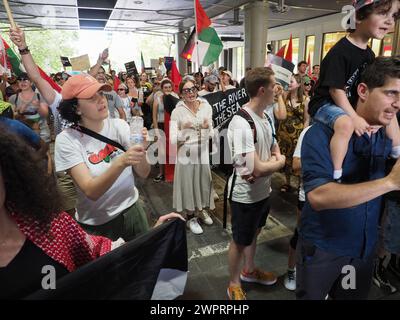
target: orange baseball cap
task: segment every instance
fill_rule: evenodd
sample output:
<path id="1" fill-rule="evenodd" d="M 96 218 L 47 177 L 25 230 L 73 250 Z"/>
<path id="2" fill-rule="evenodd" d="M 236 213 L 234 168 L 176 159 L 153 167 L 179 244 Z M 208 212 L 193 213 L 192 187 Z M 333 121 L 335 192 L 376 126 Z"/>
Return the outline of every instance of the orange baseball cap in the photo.
<path id="1" fill-rule="evenodd" d="M 67 100 L 75 98 L 82 99 L 88 99 L 94 96 L 98 91 L 102 90 L 107 91 L 111 91 L 112 87 L 108 84 L 104 84 L 100 83 L 93 77 L 87 74 L 78 74 L 80 75 L 75 75 L 69 78 L 65 83 L 62 88 L 61 94 L 63 99 Z"/>

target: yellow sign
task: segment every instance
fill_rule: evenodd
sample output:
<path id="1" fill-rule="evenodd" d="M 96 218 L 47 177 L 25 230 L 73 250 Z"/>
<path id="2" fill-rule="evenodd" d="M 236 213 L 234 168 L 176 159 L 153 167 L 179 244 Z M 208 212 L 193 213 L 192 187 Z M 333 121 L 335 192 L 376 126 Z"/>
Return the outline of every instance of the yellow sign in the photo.
<path id="1" fill-rule="evenodd" d="M 82 71 L 88 71 L 90 68 L 90 62 L 88 54 L 77 57 L 71 58 L 70 59 L 70 60 L 72 67 L 73 70 Z"/>

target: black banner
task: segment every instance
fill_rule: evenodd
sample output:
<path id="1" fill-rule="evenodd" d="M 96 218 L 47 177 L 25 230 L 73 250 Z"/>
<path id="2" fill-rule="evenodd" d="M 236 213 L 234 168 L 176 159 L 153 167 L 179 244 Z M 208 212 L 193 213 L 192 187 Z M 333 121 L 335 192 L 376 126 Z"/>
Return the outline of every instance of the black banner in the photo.
<path id="1" fill-rule="evenodd" d="M 174 298 L 174 294 L 178 292 L 176 284 L 185 285 L 188 268 L 186 233 L 185 223 L 179 219 L 174 219 L 127 243 L 90 263 L 56 281 L 56 288 L 52 290 L 41 290 L 27 297 L 28 300 L 56 299 L 92 300 L 127 299 L 132 300 L 165 299 Z M 174 281 L 172 287 L 176 290 L 171 290 L 168 285 Z"/>
<path id="2" fill-rule="evenodd" d="M 248 95 L 245 89 L 241 88 L 242 89 L 231 89 L 224 92 L 220 91 L 203 96 L 203 98 L 207 100 L 212 107 L 213 111 L 213 124 L 214 128 L 219 129 L 226 127 L 229 122 L 241 107 L 249 101 Z"/>

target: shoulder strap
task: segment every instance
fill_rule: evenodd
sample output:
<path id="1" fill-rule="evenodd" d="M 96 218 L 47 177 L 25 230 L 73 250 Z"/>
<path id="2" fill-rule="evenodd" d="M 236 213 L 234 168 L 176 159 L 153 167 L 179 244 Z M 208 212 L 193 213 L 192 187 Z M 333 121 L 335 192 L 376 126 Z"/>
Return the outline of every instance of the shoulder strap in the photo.
<path id="1" fill-rule="evenodd" d="M 35 93 L 37 94 L 37 98 L 39 101 L 40 102 L 41 101 L 41 97 L 39 93 Z"/>
<path id="2" fill-rule="evenodd" d="M 18 105 L 17 106 L 19 95 L 19 93 L 16 94 L 15 103 L 16 108 Z"/>
<path id="3" fill-rule="evenodd" d="M 79 125 L 73 125 L 72 128 L 83 133 L 92 137 L 96 139 L 111 145 L 125 152 L 126 152 L 126 150 L 122 145 L 115 141 L 108 138 L 89 129 L 85 127 L 83 127 Z"/>
<path id="4" fill-rule="evenodd" d="M 242 108 L 235 114 L 239 116 L 240 116 L 246 120 L 248 122 L 253 133 L 253 138 L 254 144 L 257 143 L 257 134 L 256 127 L 254 121 L 249 113 L 243 108 Z"/>
<path id="5" fill-rule="evenodd" d="M 274 145 L 274 143 L 277 139 L 275 129 L 274 131 L 274 126 L 272 120 L 269 115 L 266 112 L 264 113 L 271 127 L 272 135 L 272 145 Z"/>

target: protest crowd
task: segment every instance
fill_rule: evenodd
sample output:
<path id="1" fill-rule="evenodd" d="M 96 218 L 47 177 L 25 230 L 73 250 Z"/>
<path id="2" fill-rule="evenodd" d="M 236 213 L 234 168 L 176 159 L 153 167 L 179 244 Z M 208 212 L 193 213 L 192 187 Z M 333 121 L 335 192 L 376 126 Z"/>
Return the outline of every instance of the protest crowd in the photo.
<path id="1" fill-rule="evenodd" d="M 0 298 L 22 298 L 40 289 L 42 264 L 55 265 L 57 279 L 145 234 L 172 219 L 185 220 L 187 231 L 199 236 L 215 223 L 216 201 L 224 201 L 229 206 L 232 235 L 228 253 L 227 299 L 246 300 L 242 282 L 275 285 L 279 275 L 257 267 L 255 261 L 257 239 L 271 210 L 272 175 L 282 173 L 284 182 L 276 191 L 281 194 L 297 193 L 297 227 L 288 244 L 288 266 L 283 285 L 295 293 L 297 299 L 366 299 L 372 284 L 394 293 L 397 289 L 386 276 L 390 273 L 400 280 L 400 145 L 399 114 L 400 102 L 400 57 L 376 57 L 364 39 L 384 36 L 373 29 L 380 25 L 393 26 L 399 15 L 399 1 L 354 1 L 356 11 L 363 16 L 356 28 L 334 46 L 320 64 L 310 65 L 304 60 L 298 63 L 287 87 L 279 82 L 272 68 L 264 66 L 248 68 L 244 79 L 234 79 L 232 72 L 223 67 L 209 69 L 204 73 L 179 74 L 175 61 L 167 68 L 116 73 L 106 62 L 109 58 L 108 50 L 104 50 L 90 70 L 77 74 L 63 71 L 43 77 L 32 56 L 22 28 L 10 28 L 10 39 L 18 49 L 25 71 L 2 76 L 0 104 Z M 151 220 L 141 202 L 137 182 L 140 178 L 155 184 L 171 183 L 173 192 L 170 196 L 174 213 L 161 212 L 157 222 Z M 357 273 L 355 290 L 345 290 L 342 286 L 342 267 L 352 265 Z M 216 193 L 212 175 L 222 171 L 226 180 L 225 200 Z M 241 101 L 239 108 L 226 109 L 223 114 L 217 102 L 229 95 Z M 232 160 L 229 164 L 216 161 L 215 149 Z M 221 149 L 220 137 L 224 131 L 227 139 L 226 147 Z"/>

